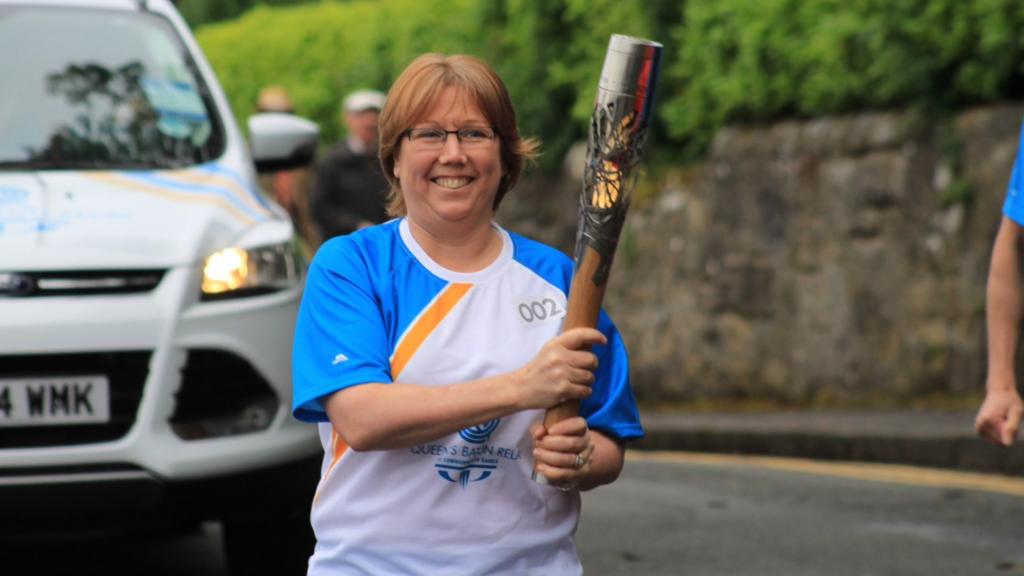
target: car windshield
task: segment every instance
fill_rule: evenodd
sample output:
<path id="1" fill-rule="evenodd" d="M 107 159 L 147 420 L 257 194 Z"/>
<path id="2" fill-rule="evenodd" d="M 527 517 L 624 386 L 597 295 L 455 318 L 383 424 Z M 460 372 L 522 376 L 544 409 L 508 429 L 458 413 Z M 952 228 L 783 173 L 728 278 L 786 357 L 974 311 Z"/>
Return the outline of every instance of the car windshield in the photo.
<path id="1" fill-rule="evenodd" d="M 0 170 L 55 169 L 168 168 L 185 166 L 212 160 L 223 152 L 224 135 L 206 88 L 182 42 L 168 21 L 159 16 L 144 12 L 15 5 L 0 8 Z"/>

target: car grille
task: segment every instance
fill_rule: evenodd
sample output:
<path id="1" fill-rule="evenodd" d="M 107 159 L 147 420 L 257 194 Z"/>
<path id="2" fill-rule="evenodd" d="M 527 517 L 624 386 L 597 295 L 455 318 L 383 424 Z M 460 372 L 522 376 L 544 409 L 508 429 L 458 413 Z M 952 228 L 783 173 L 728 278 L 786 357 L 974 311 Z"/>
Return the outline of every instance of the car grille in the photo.
<path id="1" fill-rule="evenodd" d="M 146 351 L 124 352 L 0 356 L 0 378 L 46 377 L 81 374 L 104 374 L 109 379 L 110 393 L 110 421 L 102 424 L 80 424 L 4 427 L 0 429 L 0 448 L 17 448 L 85 444 L 115 440 L 125 435 L 134 423 L 148 373 L 150 352 Z"/>
<path id="2" fill-rule="evenodd" d="M 163 270 L 103 270 L 67 271 L 0 272 L 0 297 L 17 298 L 76 295 L 92 295 L 138 293 L 151 291 L 158 286 L 164 274 Z"/>

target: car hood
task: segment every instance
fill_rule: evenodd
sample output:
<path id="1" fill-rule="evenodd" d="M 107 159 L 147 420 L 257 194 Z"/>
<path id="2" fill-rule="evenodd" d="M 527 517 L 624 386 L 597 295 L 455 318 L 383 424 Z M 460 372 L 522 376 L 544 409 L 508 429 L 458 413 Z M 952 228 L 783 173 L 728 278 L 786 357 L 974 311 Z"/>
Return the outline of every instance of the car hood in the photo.
<path id="1" fill-rule="evenodd" d="M 281 219 L 281 212 L 272 207 L 243 175 L 220 164 L 208 164 L 188 169 L 160 171 L 65 171 L 0 173 L 0 270 L 130 269 L 191 265 L 213 252 L 232 244 L 261 222 Z"/>

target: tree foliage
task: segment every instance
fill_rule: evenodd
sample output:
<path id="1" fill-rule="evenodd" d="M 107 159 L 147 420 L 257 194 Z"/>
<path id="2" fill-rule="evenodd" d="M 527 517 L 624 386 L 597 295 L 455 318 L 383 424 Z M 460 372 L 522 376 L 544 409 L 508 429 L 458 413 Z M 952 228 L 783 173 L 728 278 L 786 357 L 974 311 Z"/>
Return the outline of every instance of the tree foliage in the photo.
<path id="1" fill-rule="evenodd" d="M 484 0 L 358 0 L 270 7 L 254 0 L 222 0 L 233 5 L 256 5 L 237 20 L 202 26 L 196 34 L 221 78 L 239 118 L 250 114 L 261 86 L 281 84 L 292 94 L 299 113 L 319 121 L 329 142 L 340 135 L 338 103 L 348 91 L 366 86 L 386 90 L 398 73 L 420 52 L 474 53 L 492 63 L 509 86 L 524 132 L 545 142 L 542 164 L 555 167 L 569 144 L 584 135 L 609 34 L 619 33 L 656 39 L 666 45 L 654 134 L 659 155 L 684 160 L 704 153 L 715 131 L 726 123 L 767 121 L 786 116 L 804 117 L 873 108 L 913 106 L 948 109 L 1020 96 L 1024 88 L 1021 63 L 1024 4 L 1018 0 Z"/>
<path id="2" fill-rule="evenodd" d="M 1019 96 L 1021 81 L 1021 37 L 1013 32 L 1024 24 L 1024 4 L 1014 0 L 689 0 L 682 20 L 672 30 L 673 49 L 666 76 L 674 91 L 662 113 L 670 134 L 696 152 L 703 150 L 716 129 L 726 122 L 770 120 L 782 116 L 812 116 L 864 109 L 902 106 L 947 109 Z"/>
<path id="3" fill-rule="evenodd" d="M 176 4 L 179 11 L 191 27 L 195 27 L 214 22 L 236 18 L 251 8 L 257 5 L 289 5 L 309 3 L 315 0 L 178 0 Z"/>

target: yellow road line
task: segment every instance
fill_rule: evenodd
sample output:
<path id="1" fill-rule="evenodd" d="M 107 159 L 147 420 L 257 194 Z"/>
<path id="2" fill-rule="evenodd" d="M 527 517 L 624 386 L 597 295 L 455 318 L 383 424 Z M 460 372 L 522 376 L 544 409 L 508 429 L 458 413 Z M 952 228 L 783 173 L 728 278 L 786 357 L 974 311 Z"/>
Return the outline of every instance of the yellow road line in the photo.
<path id="1" fill-rule="evenodd" d="M 1020 497 L 1024 497 L 1024 479 L 1002 475 L 943 470 L 900 465 L 852 462 L 829 462 L 779 457 L 660 451 L 641 451 L 633 450 L 627 452 L 627 460 L 669 462 L 714 466 L 742 466 L 771 469 L 793 472 L 890 483 L 941 488 L 954 488 L 992 492 Z"/>

